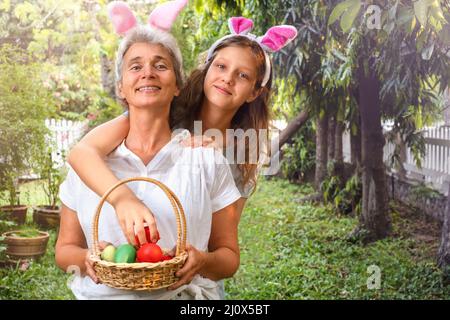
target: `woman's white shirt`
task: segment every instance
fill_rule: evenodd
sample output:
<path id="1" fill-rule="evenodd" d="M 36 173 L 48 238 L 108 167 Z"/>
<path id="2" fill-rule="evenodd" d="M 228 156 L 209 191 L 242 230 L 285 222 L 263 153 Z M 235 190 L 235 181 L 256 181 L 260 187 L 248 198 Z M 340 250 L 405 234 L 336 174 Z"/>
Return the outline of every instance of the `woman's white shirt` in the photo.
<path id="1" fill-rule="evenodd" d="M 242 197 L 235 185 L 228 163 L 221 153 L 211 148 L 189 148 L 181 146 L 180 142 L 190 134 L 186 129 L 178 134 L 146 165 L 132 152 L 123 143 L 105 159 L 108 166 L 120 180 L 133 177 L 149 177 L 160 181 L 170 188 L 180 200 L 186 216 L 187 232 L 187 241 L 199 250 L 207 252 L 211 229 L 212 214 L 230 205 Z M 176 220 L 170 201 L 159 187 L 144 181 L 128 183 L 128 187 L 142 200 L 155 216 L 161 239 L 158 243 L 162 248 L 170 249 L 175 246 L 177 237 Z M 100 198 L 82 182 L 73 169 L 70 169 L 66 179 L 60 187 L 60 199 L 64 205 L 76 212 L 89 248 L 93 247 L 93 217 Z M 70 286 L 77 299 L 168 299 L 181 290 L 170 292 L 165 289 L 149 292 L 136 292 L 116 289 L 103 285 L 97 285 L 88 277 L 75 276 Z M 99 220 L 99 240 L 109 242 L 116 246 L 127 242 L 112 206 L 105 202 Z M 197 276 L 189 286 L 182 287 L 185 291 L 204 292 L 204 298 L 219 298 L 217 283 Z M 197 293 L 197 298 L 202 296 Z"/>

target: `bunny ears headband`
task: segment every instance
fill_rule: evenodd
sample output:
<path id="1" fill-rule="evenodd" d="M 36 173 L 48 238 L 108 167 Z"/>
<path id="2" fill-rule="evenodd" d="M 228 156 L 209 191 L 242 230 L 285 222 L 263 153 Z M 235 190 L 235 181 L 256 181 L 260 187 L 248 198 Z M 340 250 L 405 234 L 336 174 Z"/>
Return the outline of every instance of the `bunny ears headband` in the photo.
<path id="1" fill-rule="evenodd" d="M 243 36 L 259 44 L 265 55 L 266 64 L 265 73 L 261 86 L 264 87 L 270 79 L 271 69 L 270 60 L 268 54 L 279 51 L 297 37 L 297 31 L 295 27 L 288 25 L 283 25 L 271 27 L 264 36 L 258 37 L 250 33 L 254 25 L 252 20 L 242 17 L 231 17 L 228 22 L 231 34 L 224 37 L 216 41 L 210 48 L 207 55 L 206 62 L 210 61 L 216 48 L 226 39 L 236 36 Z"/>
<path id="2" fill-rule="evenodd" d="M 170 1 L 156 7 L 149 16 L 148 24 L 152 27 L 168 32 L 171 28 L 177 17 L 181 11 L 187 4 L 188 0 L 177 0 L 173 1 Z M 125 2 L 119 1 L 114 1 L 108 4 L 108 14 L 116 33 L 123 36 L 130 30 L 137 26 L 138 24 L 137 20 L 129 6 Z"/>
<path id="3" fill-rule="evenodd" d="M 297 31 L 295 27 L 288 25 L 283 25 L 271 27 L 264 36 L 257 37 L 249 32 L 253 29 L 253 20 L 242 17 L 233 17 L 229 19 L 229 26 L 231 34 L 224 37 L 216 41 L 209 49 L 206 61 L 208 62 L 212 57 L 217 46 L 227 39 L 236 36 L 243 36 L 259 44 L 265 55 L 266 64 L 265 73 L 261 86 L 264 87 L 269 80 L 271 72 L 271 66 L 268 52 L 272 53 L 279 51 L 297 37 Z M 149 16 L 148 23 L 151 27 L 167 32 L 169 31 L 181 11 L 186 5 L 189 0 L 177 0 L 170 1 L 156 7 Z M 130 30 L 138 25 L 137 20 L 130 8 L 125 2 L 119 1 L 114 1 L 108 4 L 108 14 L 111 21 L 117 34 L 124 36 Z"/>

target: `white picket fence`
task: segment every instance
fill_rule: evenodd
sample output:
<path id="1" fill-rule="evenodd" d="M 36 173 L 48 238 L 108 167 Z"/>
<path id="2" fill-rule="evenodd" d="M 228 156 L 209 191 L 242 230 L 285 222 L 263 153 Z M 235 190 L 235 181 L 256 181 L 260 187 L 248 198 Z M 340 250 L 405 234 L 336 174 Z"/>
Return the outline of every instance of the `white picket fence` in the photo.
<path id="1" fill-rule="evenodd" d="M 414 158 L 410 149 L 406 148 L 406 160 L 403 164 L 408 176 L 413 179 L 425 182 L 428 185 L 444 194 L 448 195 L 448 189 L 450 181 L 450 163 L 449 159 L 450 155 L 450 127 L 441 125 L 437 125 L 432 127 L 427 127 L 423 129 L 423 135 L 425 139 L 425 155 L 421 160 L 421 168 L 418 168 L 415 163 Z M 396 147 L 391 143 L 386 143 L 384 151 L 384 158 L 387 164 Z"/>
<path id="2" fill-rule="evenodd" d="M 446 195 L 448 194 L 448 189 L 450 181 L 450 126 L 446 126 L 441 123 L 430 127 L 426 127 L 422 130 L 425 140 L 425 155 L 421 160 L 421 168 L 417 167 L 410 149 L 406 148 L 406 160 L 403 165 L 408 177 L 415 180 L 422 181 L 431 187 Z M 387 142 L 384 148 L 384 160 L 389 170 L 394 171 L 391 167 L 391 158 L 395 149 L 395 145 L 391 142 Z M 343 138 L 343 143 L 344 161 L 350 162 L 350 135 L 346 132 Z M 384 126 L 385 130 L 390 130 L 389 123 Z"/>
<path id="3" fill-rule="evenodd" d="M 45 124 L 51 132 L 51 136 L 49 137 L 49 141 L 54 147 L 54 151 L 52 152 L 52 156 L 58 166 L 63 166 L 65 163 L 65 157 L 68 151 L 74 143 L 76 143 L 85 133 L 88 129 L 88 121 L 74 121 L 62 119 L 63 120 L 48 119 L 45 120 Z"/>

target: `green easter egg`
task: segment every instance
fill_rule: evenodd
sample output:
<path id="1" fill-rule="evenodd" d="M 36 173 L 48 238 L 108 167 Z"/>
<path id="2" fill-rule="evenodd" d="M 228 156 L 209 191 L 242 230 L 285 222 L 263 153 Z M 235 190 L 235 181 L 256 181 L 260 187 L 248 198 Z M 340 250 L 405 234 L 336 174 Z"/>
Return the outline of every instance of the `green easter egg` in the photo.
<path id="1" fill-rule="evenodd" d="M 128 244 L 123 244 L 118 247 L 115 252 L 114 258 L 114 262 L 117 263 L 134 263 L 136 258 L 136 251 L 134 247 L 132 245 Z"/>

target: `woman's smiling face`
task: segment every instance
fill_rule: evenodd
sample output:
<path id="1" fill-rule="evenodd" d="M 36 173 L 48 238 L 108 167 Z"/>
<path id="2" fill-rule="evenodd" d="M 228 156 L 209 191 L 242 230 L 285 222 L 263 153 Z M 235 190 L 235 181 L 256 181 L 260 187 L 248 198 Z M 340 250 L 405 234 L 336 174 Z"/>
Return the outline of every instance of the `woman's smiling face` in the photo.
<path id="1" fill-rule="evenodd" d="M 253 53 L 249 47 L 232 46 L 234 45 L 220 49 L 217 53 L 207 72 L 204 83 L 204 91 L 206 99 L 210 105 L 226 110 L 236 111 L 246 102 L 251 102 L 257 97 L 258 93 L 255 89 L 257 78 L 257 63 Z"/>
<path id="2" fill-rule="evenodd" d="M 179 94 L 179 89 L 176 84 L 176 78 L 172 59 L 167 49 L 158 44 L 152 44 L 141 42 L 132 45 L 127 51 L 124 56 L 124 62 L 122 68 L 122 80 L 120 84 L 119 91 L 120 95 L 125 99 L 130 107 L 144 108 L 145 107 L 169 107 L 174 97 Z"/>

